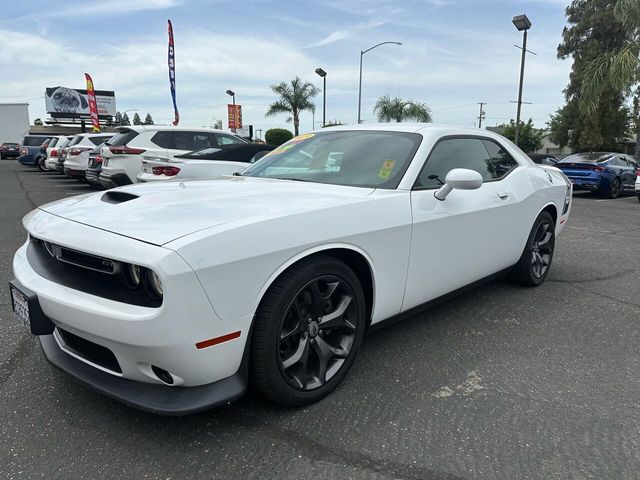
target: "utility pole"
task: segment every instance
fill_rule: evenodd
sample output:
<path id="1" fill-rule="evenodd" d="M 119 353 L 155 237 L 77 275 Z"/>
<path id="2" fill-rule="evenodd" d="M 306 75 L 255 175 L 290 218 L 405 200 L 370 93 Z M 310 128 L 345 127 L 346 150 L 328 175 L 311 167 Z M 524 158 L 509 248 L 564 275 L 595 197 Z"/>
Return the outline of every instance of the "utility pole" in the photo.
<path id="1" fill-rule="evenodd" d="M 486 105 L 486 102 L 478 102 L 478 103 L 480 106 L 479 116 L 478 117 L 479 121 L 478 128 L 482 129 L 482 121 L 485 117 L 485 113 L 483 110 L 483 106 Z"/>

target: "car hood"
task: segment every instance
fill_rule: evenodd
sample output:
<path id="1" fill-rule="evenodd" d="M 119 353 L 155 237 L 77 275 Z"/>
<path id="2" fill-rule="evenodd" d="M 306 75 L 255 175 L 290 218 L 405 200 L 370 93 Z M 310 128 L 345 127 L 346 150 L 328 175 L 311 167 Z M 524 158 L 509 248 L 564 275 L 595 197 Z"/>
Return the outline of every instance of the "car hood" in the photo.
<path id="1" fill-rule="evenodd" d="M 367 198 L 375 189 L 282 180 L 265 179 L 235 176 L 207 180 L 158 182 L 139 184 L 61 200 L 39 207 L 44 211 L 63 218 L 156 245 L 162 245 L 194 232 L 232 222 L 245 223 L 360 202 Z"/>

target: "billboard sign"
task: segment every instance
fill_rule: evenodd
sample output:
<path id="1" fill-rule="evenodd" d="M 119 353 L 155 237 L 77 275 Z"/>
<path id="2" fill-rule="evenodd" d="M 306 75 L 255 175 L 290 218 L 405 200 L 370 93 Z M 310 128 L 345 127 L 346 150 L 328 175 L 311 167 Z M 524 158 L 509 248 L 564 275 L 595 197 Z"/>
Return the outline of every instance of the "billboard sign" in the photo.
<path id="1" fill-rule="evenodd" d="M 230 130 L 234 130 L 242 128 L 242 116 L 241 105 L 228 104 L 228 127 Z"/>
<path id="2" fill-rule="evenodd" d="M 87 90 L 75 89 L 64 87 L 48 87 L 45 91 L 45 104 L 47 113 L 53 117 L 76 118 L 90 118 L 90 113 Z M 116 108 L 115 93 L 112 91 L 94 90 L 97 109 L 99 118 L 104 119 L 110 116 L 115 116 Z"/>

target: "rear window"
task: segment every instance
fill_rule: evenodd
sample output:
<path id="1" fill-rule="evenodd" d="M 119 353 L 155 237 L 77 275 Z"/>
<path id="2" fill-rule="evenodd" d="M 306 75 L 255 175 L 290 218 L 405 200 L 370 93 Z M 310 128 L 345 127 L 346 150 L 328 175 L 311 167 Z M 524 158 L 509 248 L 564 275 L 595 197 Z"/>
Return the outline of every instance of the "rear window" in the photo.
<path id="1" fill-rule="evenodd" d="M 190 151 L 206 148 L 214 147 L 208 132 L 180 131 L 173 131 L 173 143 L 175 149 Z"/>
<path id="2" fill-rule="evenodd" d="M 8 142 L 10 143 L 3 143 L 2 145 L 6 147 L 15 146 L 19 146 L 19 144 L 18 143 L 14 143 Z"/>
<path id="3" fill-rule="evenodd" d="M 108 139 L 112 137 L 109 136 L 103 136 L 99 137 L 89 137 L 90 142 L 97 146 L 108 140 Z"/>
<path id="4" fill-rule="evenodd" d="M 125 145 L 135 138 L 138 134 L 138 132 L 131 130 L 127 130 L 115 135 L 108 140 L 107 140 L 106 144 L 110 146 L 120 146 Z"/>
<path id="5" fill-rule="evenodd" d="M 81 142 L 83 137 L 81 135 L 77 135 L 75 136 L 74 136 L 67 146 L 71 147 Z"/>
<path id="6" fill-rule="evenodd" d="M 55 137 L 51 139 L 48 144 L 49 147 L 54 147 L 57 143 L 59 139 L 56 137 Z"/>
<path id="7" fill-rule="evenodd" d="M 48 137 L 42 136 L 25 136 L 23 140 L 23 146 L 39 146 L 43 144 Z"/>
<path id="8" fill-rule="evenodd" d="M 57 144 L 57 148 L 60 149 L 61 149 L 67 146 L 69 142 L 69 139 L 61 139 L 59 143 Z"/>

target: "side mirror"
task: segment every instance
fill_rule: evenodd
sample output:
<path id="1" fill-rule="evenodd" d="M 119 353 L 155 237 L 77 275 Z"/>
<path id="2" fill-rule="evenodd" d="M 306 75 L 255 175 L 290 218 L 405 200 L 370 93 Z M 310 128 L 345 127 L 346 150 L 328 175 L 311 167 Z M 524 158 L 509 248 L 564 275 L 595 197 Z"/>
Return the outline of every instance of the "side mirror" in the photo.
<path id="1" fill-rule="evenodd" d="M 443 201 L 453 189 L 468 190 L 472 190 L 480 188 L 483 182 L 482 176 L 476 171 L 468 169 L 457 168 L 451 170 L 446 176 L 444 185 L 433 194 L 439 200 Z"/>

